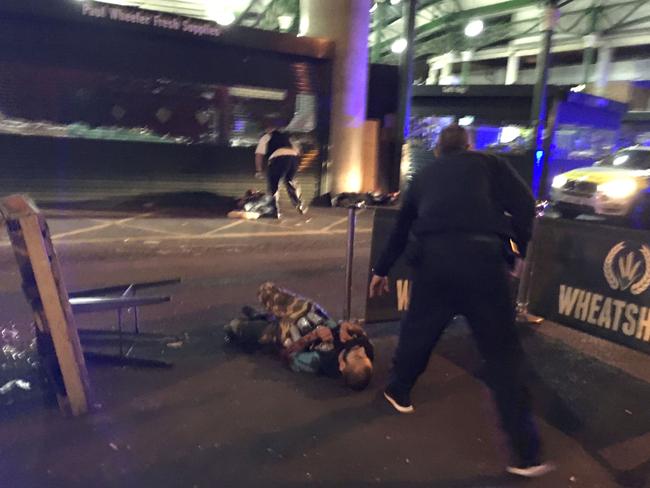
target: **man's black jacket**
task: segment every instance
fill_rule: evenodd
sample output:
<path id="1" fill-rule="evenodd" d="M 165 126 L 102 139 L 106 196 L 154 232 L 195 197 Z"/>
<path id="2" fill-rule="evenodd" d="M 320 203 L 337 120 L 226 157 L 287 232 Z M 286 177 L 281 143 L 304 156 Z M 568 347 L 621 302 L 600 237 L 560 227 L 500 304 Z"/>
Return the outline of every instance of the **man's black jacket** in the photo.
<path id="1" fill-rule="evenodd" d="M 535 203 L 531 192 L 526 184 L 506 161 L 493 155 L 471 151 L 459 151 L 439 157 L 415 175 L 405 195 L 395 228 L 384 251 L 375 265 L 374 273 L 385 277 L 394 263 L 404 250 L 411 234 L 417 238 L 424 235 L 455 233 L 498 235 L 506 240 L 510 238 L 515 242 L 523 256 L 531 236 L 535 209 Z"/>

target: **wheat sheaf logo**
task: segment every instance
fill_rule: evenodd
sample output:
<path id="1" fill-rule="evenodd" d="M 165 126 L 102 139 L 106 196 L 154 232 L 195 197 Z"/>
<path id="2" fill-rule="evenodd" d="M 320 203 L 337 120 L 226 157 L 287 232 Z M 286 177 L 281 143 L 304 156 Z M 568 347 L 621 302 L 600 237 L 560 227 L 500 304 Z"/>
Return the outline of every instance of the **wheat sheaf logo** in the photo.
<path id="1" fill-rule="evenodd" d="M 623 240 L 611 248 L 605 259 L 603 266 L 604 275 L 610 287 L 614 290 L 619 290 L 624 291 L 629 289 L 630 293 L 637 296 L 647 290 L 650 286 L 650 247 L 645 244 L 640 246 L 635 246 Z"/>

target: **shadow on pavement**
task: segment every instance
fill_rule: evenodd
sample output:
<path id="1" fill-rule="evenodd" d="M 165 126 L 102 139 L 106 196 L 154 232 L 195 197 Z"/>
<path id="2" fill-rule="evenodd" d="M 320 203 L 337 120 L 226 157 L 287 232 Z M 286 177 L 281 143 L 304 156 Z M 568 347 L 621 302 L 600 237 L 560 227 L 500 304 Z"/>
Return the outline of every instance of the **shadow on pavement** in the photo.
<path id="1" fill-rule="evenodd" d="M 630 469 L 619 469 L 602 454 L 607 448 L 642 436 L 650 431 L 650 411 L 647 407 L 650 402 L 650 385 L 572 348 L 557 340 L 550 339 L 535 332 L 532 326 L 520 329 L 522 341 L 529 361 L 530 387 L 533 396 L 537 414 L 546 422 L 581 444 L 582 448 L 622 486 L 645 487 L 650 477 L 650 459 Z M 436 352 L 484 382 L 483 366 L 466 325 L 449 327 Z"/>
<path id="2" fill-rule="evenodd" d="M 112 217 L 123 216 L 127 217 L 135 214 L 152 213 L 148 218 L 163 217 L 225 217 L 227 213 L 235 208 L 236 199 L 234 198 L 203 191 L 196 192 L 180 192 L 144 194 L 133 196 L 126 196 L 110 197 L 92 200 L 81 200 L 54 202 L 48 201 L 36 202 L 48 218 L 75 218 L 81 216 L 108 214 Z"/>

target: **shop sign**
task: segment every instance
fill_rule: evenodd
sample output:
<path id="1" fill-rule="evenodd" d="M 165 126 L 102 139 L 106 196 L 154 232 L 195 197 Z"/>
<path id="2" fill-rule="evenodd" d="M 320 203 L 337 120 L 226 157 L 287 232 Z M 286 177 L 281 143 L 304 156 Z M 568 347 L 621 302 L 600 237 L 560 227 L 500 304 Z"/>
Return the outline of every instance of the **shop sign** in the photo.
<path id="1" fill-rule="evenodd" d="M 148 26 L 165 30 L 180 32 L 200 37 L 220 37 L 223 31 L 215 23 L 143 10 L 135 8 L 89 1 L 84 1 L 80 5 L 82 15 L 88 17 L 96 18 L 118 23 Z"/>
<path id="2" fill-rule="evenodd" d="M 459 94 L 463 95 L 467 93 L 468 91 L 468 87 L 464 86 L 443 86 L 442 89 L 442 93 L 445 94 Z"/>
<path id="3" fill-rule="evenodd" d="M 557 221 L 542 218 L 536 231 L 530 310 L 534 313 L 546 318 L 634 348 L 650 352 L 650 233 L 646 232 L 574 221 Z"/>

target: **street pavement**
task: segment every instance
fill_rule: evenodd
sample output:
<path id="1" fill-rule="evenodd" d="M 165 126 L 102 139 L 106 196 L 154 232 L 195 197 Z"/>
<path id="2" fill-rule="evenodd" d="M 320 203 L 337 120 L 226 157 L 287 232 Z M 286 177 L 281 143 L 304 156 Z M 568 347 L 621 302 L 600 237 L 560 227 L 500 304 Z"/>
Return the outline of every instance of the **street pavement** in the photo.
<path id="1" fill-rule="evenodd" d="M 482 364 L 463 321 L 452 323 L 413 394 L 416 412 L 408 417 L 392 412 L 381 395 L 389 370 L 398 324 L 367 324 L 377 349 L 376 374 L 369 388 L 362 393 L 349 392 L 335 380 L 291 373 L 273 357 L 243 352 L 222 343 L 222 327 L 246 304 L 255 305 L 258 284 L 269 279 L 318 301 L 336 318 L 342 317 L 347 216 L 345 209 L 313 209 L 306 217 L 292 216 L 281 222 L 230 220 L 207 211 L 164 212 L 146 204 L 129 210 L 56 208 L 46 211 L 68 290 L 179 277 L 182 283 L 159 290 L 173 295 L 172 303 L 141 309 L 141 331 L 165 336 L 164 341 L 143 340 L 128 348 L 130 356 L 172 361 L 173 369 L 148 369 L 89 363 L 94 412 L 81 418 L 64 418 L 56 408 L 45 403 L 33 360 L 29 310 L 21 294 L 19 278 L 6 235 L 0 232 L 0 303 L 3 350 L 0 386 L 13 378 L 29 381 L 30 390 L 16 388 L 0 395 L 0 487 L 292 487 L 296 486 L 495 487 L 584 487 L 647 486 L 650 469 L 650 362 L 645 355 L 552 323 L 520 328 L 532 366 L 531 383 L 547 457 L 558 465 L 557 471 L 537 481 L 518 480 L 503 474 L 508 458 L 488 391 L 482 383 Z M 358 217 L 355 252 L 353 315 L 363 317 L 373 210 L 363 210 Z M 78 327 L 104 329 L 116 326 L 114 313 L 77 316 Z"/>

